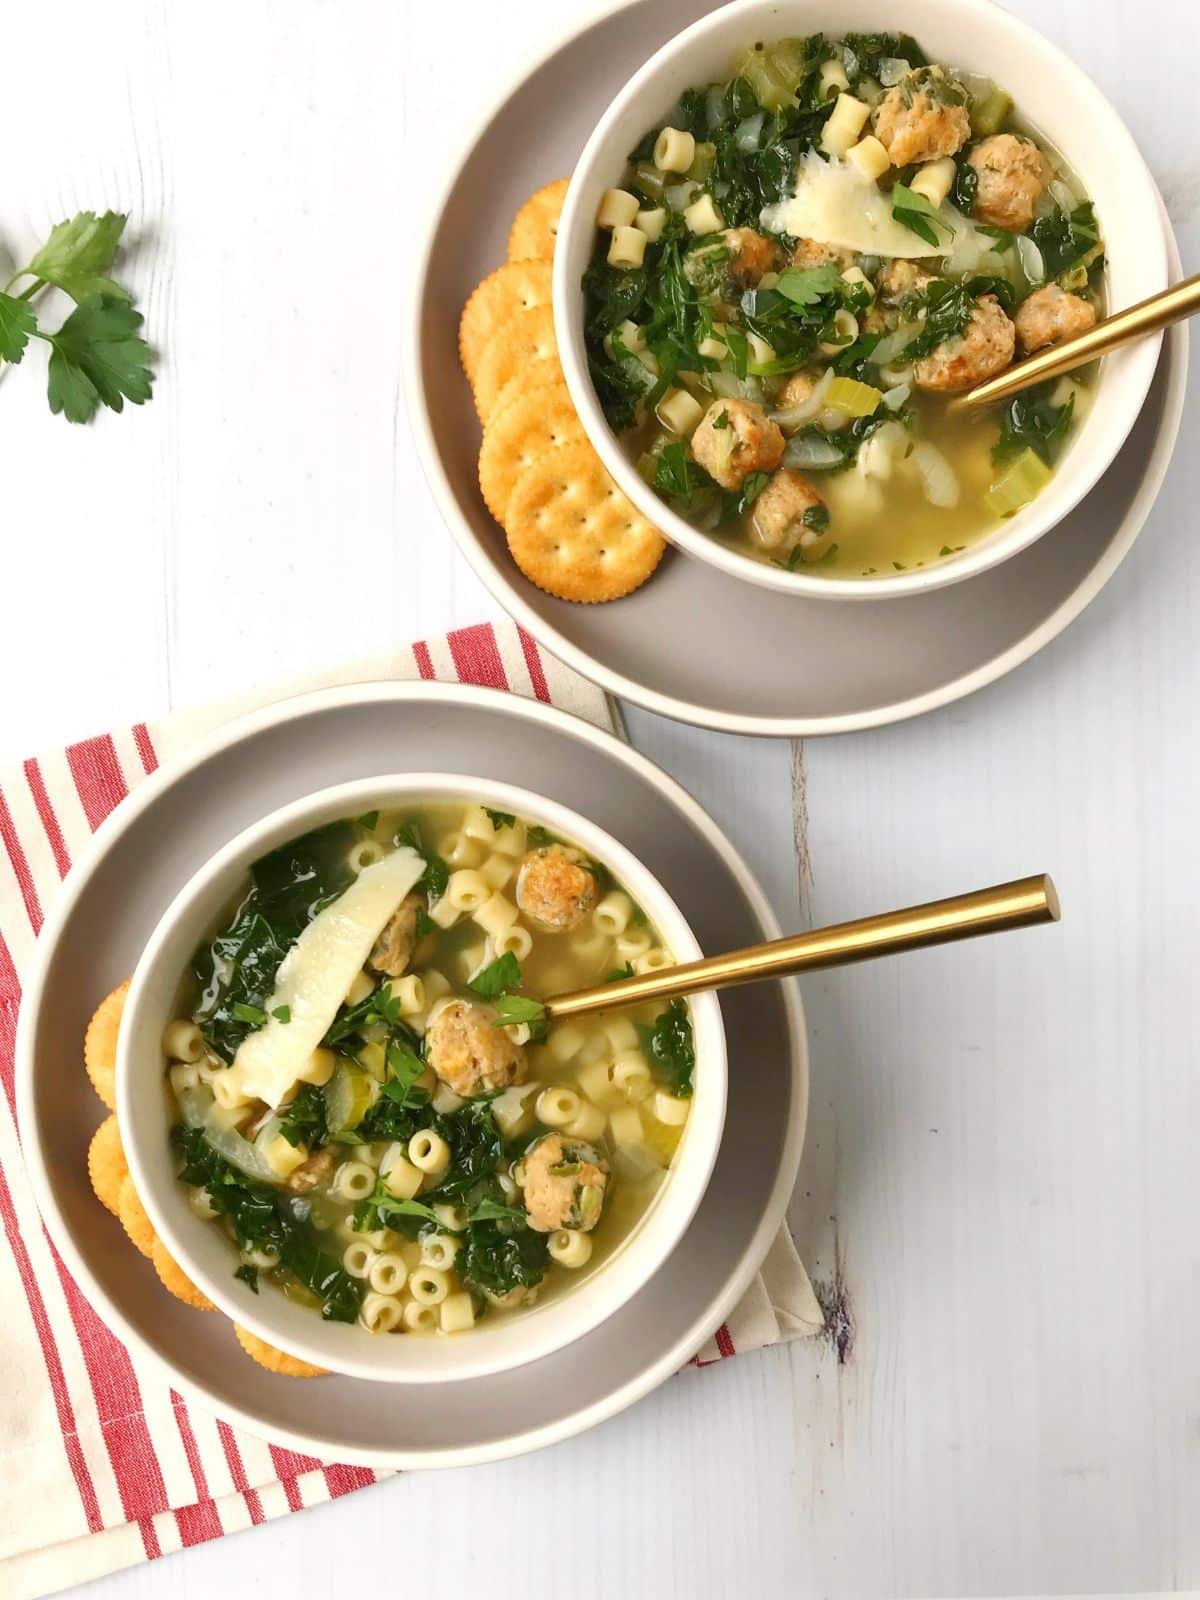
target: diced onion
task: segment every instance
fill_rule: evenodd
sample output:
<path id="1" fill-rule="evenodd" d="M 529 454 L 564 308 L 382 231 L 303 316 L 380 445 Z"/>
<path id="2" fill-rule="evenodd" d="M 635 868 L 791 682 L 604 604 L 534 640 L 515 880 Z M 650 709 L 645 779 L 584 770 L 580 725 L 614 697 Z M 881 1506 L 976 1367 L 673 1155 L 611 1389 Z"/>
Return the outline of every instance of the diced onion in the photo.
<path id="1" fill-rule="evenodd" d="M 904 381 L 884 391 L 882 402 L 883 406 L 891 411 L 898 411 L 906 404 L 912 393 L 912 384 L 908 381 Z"/>
<path id="2" fill-rule="evenodd" d="M 882 480 L 890 477 L 896 463 L 909 448 L 910 438 L 906 429 L 899 422 L 889 421 L 879 428 L 866 439 L 860 447 L 855 469 L 862 478 Z"/>
<path id="3" fill-rule="evenodd" d="M 245 1139 L 235 1129 L 216 1126 L 209 1123 L 204 1132 L 205 1140 L 215 1152 L 243 1173 L 270 1183 L 277 1183 L 277 1176 L 260 1150 Z"/>
<path id="4" fill-rule="evenodd" d="M 841 465 L 844 460 L 843 452 L 830 442 L 813 436 L 797 436 L 788 442 L 782 459 L 785 466 L 815 470 L 830 469 Z"/>
<path id="5" fill-rule="evenodd" d="M 1045 267 L 1043 255 L 1034 240 L 1026 235 L 1016 237 L 1016 247 L 1022 269 L 1030 283 L 1041 283 L 1045 277 Z"/>
<path id="6" fill-rule="evenodd" d="M 731 372 L 715 371 L 707 375 L 710 389 L 720 398 L 738 398 L 751 400 L 760 403 L 762 398 L 761 384 L 757 378 L 751 376 L 741 379 Z"/>
<path id="7" fill-rule="evenodd" d="M 1078 198 L 1061 178 L 1053 178 L 1048 187 L 1049 196 L 1054 200 L 1060 210 L 1070 213 L 1078 204 Z"/>
<path id="8" fill-rule="evenodd" d="M 925 495 L 931 504 L 940 508 L 950 508 L 958 504 L 960 489 L 957 476 L 943 453 L 928 441 L 919 441 L 913 447 L 910 459 L 921 479 Z"/>
<path id="9" fill-rule="evenodd" d="M 745 119 L 735 130 L 734 138 L 737 149 L 744 153 L 750 153 L 758 148 L 765 116 L 762 111 Z"/>
<path id="10" fill-rule="evenodd" d="M 874 348 L 871 354 L 871 360 L 878 368 L 886 366 L 917 337 L 921 330 L 921 324 L 917 322 L 902 323 L 892 332 L 884 336 Z"/>
<path id="11" fill-rule="evenodd" d="M 881 58 L 879 65 L 879 80 L 885 88 L 890 88 L 899 82 L 912 71 L 910 63 L 902 58 Z"/>
<path id="12" fill-rule="evenodd" d="M 823 407 L 825 394 L 834 378 L 834 369 L 830 367 L 824 371 L 807 400 L 792 406 L 786 407 L 772 413 L 772 418 L 782 429 L 794 429 L 813 419 Z"/>

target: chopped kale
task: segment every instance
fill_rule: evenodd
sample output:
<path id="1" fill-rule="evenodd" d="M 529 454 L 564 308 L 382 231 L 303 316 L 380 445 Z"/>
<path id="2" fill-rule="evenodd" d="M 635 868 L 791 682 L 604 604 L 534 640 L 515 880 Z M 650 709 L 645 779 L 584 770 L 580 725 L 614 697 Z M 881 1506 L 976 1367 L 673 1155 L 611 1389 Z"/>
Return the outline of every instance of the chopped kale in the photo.
<path id="1" fill-rule="evenodd" d="M 1042 254 L 1045 280 L 1055 279 L 1100 249 L 1099 229 L 1091 202 L 1083 202 L 1069 212 L 1063 210 L 1035 219 L 1028 233 Z"/>
<path id="2" fill-rule="evenodd" d="M 279 1131 L 290 1144 L 314 1149 L 326 1144 L 328 1137 L 323 1090 L 314 1084 L 303 1083 L 292 1101 L 284 1110 Z"/>
<path id="3" fill-rule="evenodd" d="M 1051 384 L 1042 384 L 1016 395 L 1005 408 L 1001 420 L 1001 433 L 992 451 L 993 460 L 999 464 L 1015 459 L 1027 448 L 1032 449 L 1046 465 L 1052 466 L 1060 452 L 1070 428 L 1074 407 L 1074 395 L 1070 396 L 1062 405 L 1055 405 L 1049 398 Z"/>
<path id="4" fill-rule="evenodd" d="M 652 1024 L 639 1026 L 642 1048 L 648 1057 L 655 1076 L 667 1084 L 673 1094 L 684 1097 L 692 1095 L 692 1075 L 695 1063 L 693 1036 L 688 1007 L 683 999 L 676 997 Z"/>

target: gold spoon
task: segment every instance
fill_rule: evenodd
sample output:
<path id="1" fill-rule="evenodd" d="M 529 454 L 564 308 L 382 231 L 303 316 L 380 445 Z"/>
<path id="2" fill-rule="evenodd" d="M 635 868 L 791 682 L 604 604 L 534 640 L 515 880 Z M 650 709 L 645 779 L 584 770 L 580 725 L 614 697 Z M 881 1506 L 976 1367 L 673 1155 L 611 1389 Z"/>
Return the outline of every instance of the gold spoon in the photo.
<path id="1" fill-rule="evenodd" d="M 1026 388 L 1072 370 L 1126 344 L 1149 335 L 1200 312 L 1200 275 L 1193 276 L 1121 312 L 1114 313 L 1079 335 L 1041 351 L 956 398 L 954 408 L 973 411 L 1006 399 Z"/>
<path id="2" fill-rule="evenodd" d="M 650 1000 L 785 976 L 906 952 L 924 947 L 1059 920 L 1060 910 L 1057 894 L 1049 875 L 1039 874 L 989 888 L 900 910 L 860 919 L 554 997 L 544 1002 L 548 1019 L 553 1020 Z"/>

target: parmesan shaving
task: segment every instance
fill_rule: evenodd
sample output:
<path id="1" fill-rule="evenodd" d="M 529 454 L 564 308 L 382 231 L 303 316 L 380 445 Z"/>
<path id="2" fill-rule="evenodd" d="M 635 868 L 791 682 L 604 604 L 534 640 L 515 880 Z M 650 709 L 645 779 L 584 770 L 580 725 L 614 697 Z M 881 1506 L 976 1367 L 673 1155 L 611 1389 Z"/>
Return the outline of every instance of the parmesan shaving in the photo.
<path id="1" fill-rule="evenodd" d="M 315 1050 L 319 1047 L 351 985 L 392 914 L 417 883 L 425 869 L 424 859 L 410 847 L 403 847 L 364 869 L 347 889 L 307 925 L 278 968 L 274 991 L 266 1006 L 268 1021 L 243 1040 L 225 1077 L 248 1099 L 259 1099 L 274 1109 L 286 1099 Z M 282 1023 L 273 1013 L 283 1008 L 291 1020 Z"/>

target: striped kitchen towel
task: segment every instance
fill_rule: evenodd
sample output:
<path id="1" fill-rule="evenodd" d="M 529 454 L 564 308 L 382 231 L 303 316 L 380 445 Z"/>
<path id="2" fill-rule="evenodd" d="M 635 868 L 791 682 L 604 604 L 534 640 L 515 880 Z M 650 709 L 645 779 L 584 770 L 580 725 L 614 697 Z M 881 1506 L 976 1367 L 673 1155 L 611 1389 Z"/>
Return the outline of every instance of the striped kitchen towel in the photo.
<path id="1" fill-rule="evenodd" d="M 0 1351 L 0 1591 L 8 1600 L 41 1595 L 349 1493 L 387 1474 L 314 1459 L 270 1444 L 194 1407 L 128 1352 L 97 1316 L 67 1273 L 38 1218 L 20 1154 L 14 1107 L 14 1047 L 22 970 L 59 884 L 102 820 L 145 776 L 230 718 L 303 690 L 380 678 L 433 678 L 492 686 L 549 702 L 612 729 L 615 716 L 602 691 L 544 652 L 513 623 L 471 627 L 372 661 L 85 741 L 0 772 L 0 1223 L 0 1301 L 6 1312 Z M 783 1229 L 755 1283 L 695 1365 L 818 1331 L 822 1315 L 789 1236 Z"/>

